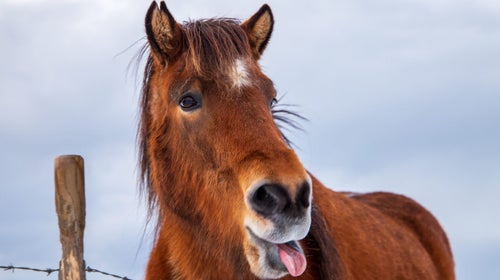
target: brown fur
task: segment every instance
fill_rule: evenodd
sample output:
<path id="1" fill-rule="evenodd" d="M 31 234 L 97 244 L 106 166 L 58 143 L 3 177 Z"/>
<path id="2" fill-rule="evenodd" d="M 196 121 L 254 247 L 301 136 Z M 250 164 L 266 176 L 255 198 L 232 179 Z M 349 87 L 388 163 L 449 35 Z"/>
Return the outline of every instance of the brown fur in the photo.
<path id="1" fill-rule="evenodd" d="M 265 6 L 243 24 L 231 19 L 212 19 L 178 24 L 162 2 L 159 9 L 154 1 L 146 18 L 146 28 L 151 52 L 146 65 L 141 105 L 142 109 L 139 133 L 141 173 L 151 215 L 157 214 L 157 236 L 147 269 L 146 279 L 255 279 L 246 256 L 259 254 L 254 247 L 248 245 L 243 219 L 250 216 L 263 224 L 270 222 L 248 210 L 244 198 L 252 182 L 263 177 L 275 180 L 286 186 L 292 196 L 298 192 L 297 182 L 301 182 L 308 176 L 294 152 L 290 149 L 276 125 L 269 104 L 276 94 L 271 81 L 261 71 L 257 61 L 269 41 L 273 20 L 269 7 Z M 425 209 L 409 198 L 389 193 L 375 193 L 350 197 L 328 189 L 313 177 L 312 225 L 306 238 L 300 242 L 308 261 L 308 268 L 299 279 L 454 279 L 453 259 L 446 235 L 434 217 Z M 243 60 L 252 83 L 239 88 L 233 88 L 228 71 L 236 60 Z M 187 113 L 180 111 L 178 101 L 187 92 L 201 93 L 203 98 L 202 109 Z"/>

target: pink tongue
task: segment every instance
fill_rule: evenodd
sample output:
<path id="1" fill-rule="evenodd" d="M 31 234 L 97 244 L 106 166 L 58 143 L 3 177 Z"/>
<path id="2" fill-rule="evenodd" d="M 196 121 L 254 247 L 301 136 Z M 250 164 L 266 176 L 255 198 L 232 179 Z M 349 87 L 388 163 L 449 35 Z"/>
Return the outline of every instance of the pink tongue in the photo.
<path id="1" fill-rule="evenodd" d="M 299 276 L 305 272 L 307 262 L 304 255 L 300 252 L 288 245 L 284 244 L 278 244 L 278 250 L 280 259 L 287 269 L 291 276 Z"/>

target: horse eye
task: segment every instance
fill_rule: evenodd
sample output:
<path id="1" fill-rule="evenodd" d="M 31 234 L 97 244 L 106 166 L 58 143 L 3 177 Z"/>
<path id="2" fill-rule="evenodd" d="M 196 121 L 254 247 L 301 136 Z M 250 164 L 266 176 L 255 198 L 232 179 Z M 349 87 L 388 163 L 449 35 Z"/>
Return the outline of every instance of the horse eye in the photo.
<path id="1" fill-rule="evenodd" d="M 187 94 L 181 98 L 179 102 L 179 106 L 180 106 L 182 110 L 187 111 L 191 111 L 200 107 L 201 103 L 199 100 L 200 98 L 194 95 L 190 94 Z"/>
<path id="2" fill-rule="evenodd" d="M 278 102 L 279 101 L 275 98 L 273 98 L 270 103 L 270 106 L 271 108 L 275 106 Z"/>

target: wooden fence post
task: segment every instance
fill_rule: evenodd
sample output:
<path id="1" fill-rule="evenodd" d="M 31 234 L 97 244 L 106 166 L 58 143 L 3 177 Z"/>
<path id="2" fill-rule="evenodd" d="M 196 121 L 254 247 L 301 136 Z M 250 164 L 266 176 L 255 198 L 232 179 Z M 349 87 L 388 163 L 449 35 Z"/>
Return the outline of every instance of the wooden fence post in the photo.
<path id="1" fill-rule="evenodd" d="M 85 263 L 83 257 L 83 237 L 85 225 L 85 203 L 84 180 L 84 161 L 82 157 L 77 155 L 66 155 L 55 158 L 55 200 L 60 232 L 60 240 L 62 247 L 62 258 L 60 262 L 59 273 L 59 280 L 85 280 Z"/>

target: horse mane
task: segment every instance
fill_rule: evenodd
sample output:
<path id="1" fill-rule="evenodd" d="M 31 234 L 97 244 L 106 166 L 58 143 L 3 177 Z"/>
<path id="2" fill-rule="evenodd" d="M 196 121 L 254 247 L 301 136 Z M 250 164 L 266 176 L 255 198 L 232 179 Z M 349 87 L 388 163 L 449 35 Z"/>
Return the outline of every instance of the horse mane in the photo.
<path id="1" fill-rule="evenodd" d="M 147 55 L 147 59 L 143 76 L 143 82 L 141 91 L 140 110 L 140 119 L 137 133 L 138 145 L 139 171 L 140 171 L 138 180 L 140 189 L 140 194 L 143 198 L 145 196 L 147 200 L 147 223 L 149 223 L 157 208 L 157 197 L 151 185 L 151 165 L 150 158 L 148 154 L 148 145 L 147 141 L 149 137 L 149 133 L 148 129 L 151 121 L 151 116 L 149 110 L 148 110 L 150 102 L 150 78 L 153 73 L 153 59 L 150 53 L 148 44 L 146 43 L 141 49 L 137 59 L 141 61 L 143 56 Z M 155 231 L 157 232 L 159 225 L 157 225 Z"/>
<path id="2" fill-rule="evenodd" d="M 219 75 L 227 70 L 228 66 L 233 64 L 235 60 L 244 57 L 251 57 L 252 54 L 246 33 L 240 25 L 240 20 L 229 18 L 213 18 L 186 22 L 182 23 L 183 37 L 183 46 L 187 53 L 186 58 L 188 63 L 196 75 L 202 79 L 216 82 L 220 79 Z M 141 197 L 145 197 L 147 204 L 147 223 L 156 215 L 157 222 L 155 228 L 156 234 L 162 220 L 158 205 L 158 197 L 151 185 L 151 160 L 148 154 L 148 143 L 151 120 L 150 104 L 151 98 L 150 79 L 156 71 L 160 71 L 163 69 L 156 69 L 154 59 L 150 52 L 150 47 L 147 42 L 139 51 L 136 59 L 140 61 L 147 56 L 142 84 L 140 106 L 140 117 L 137 135 L 138 142 L 139 174 L 139 184 Z M 293 118 L 305 120 L 301 115 L 289 109 L 287 105 L 279 104 L 274 104 L 272 108 L 273 117 L 286 143 L 291 147 L 292 143 L 283 132 L 283 128 L 301 129 L 299 125 Z"/>
<path id="3" fill-rule="evenodd" d="M 325 219 L 317 206 L 313 201 L 311 212 L 312 218 L 312 222 L 310 232 L 304 241 L 309 254 L 315 260 L 307 263 L 313 266 L 310 270 L 319 274 L 315 279 L 345 279 L 347 275 L 344 264 L 336 245 L 333 236 Z"/>

